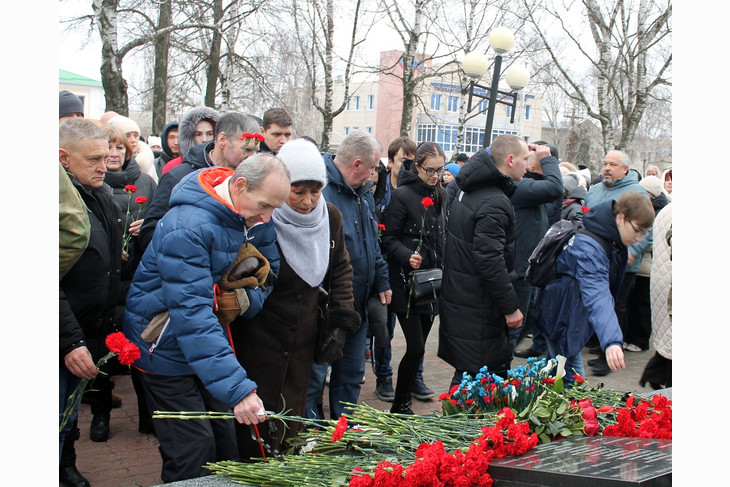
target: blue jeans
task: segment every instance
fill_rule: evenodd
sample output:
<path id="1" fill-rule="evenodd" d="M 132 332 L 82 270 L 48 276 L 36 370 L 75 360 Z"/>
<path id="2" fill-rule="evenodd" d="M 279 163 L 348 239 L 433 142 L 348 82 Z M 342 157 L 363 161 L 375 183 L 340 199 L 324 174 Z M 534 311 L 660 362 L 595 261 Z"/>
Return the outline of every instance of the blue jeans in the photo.
<path id="1" fill-rule="evenodd" d="M 344 357 L 331 363 L 332 370 L 330 375 L 329 394 L 330 415 L 332 419 L 337 419 L 347 410 L 340 402 L 348 402 L 354 404 L 358 403 L 361 386 L 360 382 L 365 372 L 365 352 L 367 345 L 368 324 L 365 320 L 359 330 L 348 336 L 342 351 Z M 321 412 L 317 404 L 322 404 L 322 397 L 327 369 L 327 364 L 314 364 L 311 375 L 307 401 L 306 411 L 309 418 L 321 419 Z"/>
<path id="2" fill-rule="evenodd" d="M 59 426 L 66 406 L 68 398 L 80 384 L 82 379 L 74 375 L 64 366 L 59 366 Z M 74 420 L 78 413 L 78 405 L 73 414 L 69 419 L 63 429 L 59 433 L 59 463 L 60 461 L 61 453 L 66 435 L 74 425 Z"/>
<path id="3" fill-rule="evenodd" d="M 392 356 L 391 343 L 380 344 L 376 340 L 373 352 L 374 354 L 375 368 L 374 372 L 377 380 L 384 380 L 392 377 L 393 371 L 391 364 Z M 397 317 L 395 313 L 388 313 L 388 320 L 387 324 L 390 334 L 391 341 L 393 336 Z M 419 362 L 417 374 L 417 380 L 423 381 L 423 356 Z"/>
<path id="4" fill-rule="evenodd" d="M 571 387 L 575 381 L 573 377 L 576 374 L 585 377 L 585 373 L 581 353 L 580 351 L 574 355 L 567 358 L 565 365 L 565 375 L 563 378 L 564 387 Z M 562 347 L 559 343 L 553 341 L 548 337 L 544 335 L 549 356 L 554 358 L 558 355 L 564 355 Z"/>

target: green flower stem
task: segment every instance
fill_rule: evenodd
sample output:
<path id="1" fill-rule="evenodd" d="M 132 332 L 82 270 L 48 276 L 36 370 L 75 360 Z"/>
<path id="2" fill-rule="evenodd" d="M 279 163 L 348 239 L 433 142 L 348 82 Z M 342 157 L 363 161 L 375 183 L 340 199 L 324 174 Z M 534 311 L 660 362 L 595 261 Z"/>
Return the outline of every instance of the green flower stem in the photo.
<path id="1" fill-rule="evenodd" d="M 74 391 L 68 398 L 66 404 L 61 420 L 59 428 L 59 433 L 61 432 L 72 416 L 77 410 L 83 395 L 84 390 L 89 380 L 87 379 L 82 379 L 80 383 Z M 96 365 L 97 369 L 99 369 L 110 359 L 117 354 L 110 352 L 99 360 Z"/>

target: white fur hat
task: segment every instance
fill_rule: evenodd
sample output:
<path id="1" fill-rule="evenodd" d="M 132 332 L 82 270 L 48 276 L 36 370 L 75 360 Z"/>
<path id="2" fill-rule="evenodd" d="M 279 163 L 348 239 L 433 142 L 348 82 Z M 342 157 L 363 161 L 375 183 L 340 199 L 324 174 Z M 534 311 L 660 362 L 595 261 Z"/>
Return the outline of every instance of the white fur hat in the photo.
<path id="1" fill-rule="evenodd" d="M 296 139 L 288 142 L 283 145 L 277 156 L 287 167 L 291 176 L 291 184 L 296 184 L 297 182 L 310 181 L 321 182 L 323 186 L 327 184 L 326 169 L 323 157 L 315 145 L 308 141 L 303 139 Z"/>

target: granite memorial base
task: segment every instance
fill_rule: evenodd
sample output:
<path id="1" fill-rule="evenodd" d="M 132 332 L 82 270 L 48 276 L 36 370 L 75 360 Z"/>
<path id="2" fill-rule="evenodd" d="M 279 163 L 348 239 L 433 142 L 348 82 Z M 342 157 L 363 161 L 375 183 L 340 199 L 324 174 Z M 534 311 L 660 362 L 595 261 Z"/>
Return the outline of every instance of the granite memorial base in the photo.
<path id="1" fill-rule="evenodd" d="M 666 440 L 635 438 L 594 436 L 596 437 L 572 437 L 540 445 L 520 456 L 496 459 L 491 462 L 488 471 L 494 479 L 494 487 L 534 487 L 538 486 L 561 487 L 613 487 L 626 486 L 659 487 L 672 486 L 672 441 Z"/>

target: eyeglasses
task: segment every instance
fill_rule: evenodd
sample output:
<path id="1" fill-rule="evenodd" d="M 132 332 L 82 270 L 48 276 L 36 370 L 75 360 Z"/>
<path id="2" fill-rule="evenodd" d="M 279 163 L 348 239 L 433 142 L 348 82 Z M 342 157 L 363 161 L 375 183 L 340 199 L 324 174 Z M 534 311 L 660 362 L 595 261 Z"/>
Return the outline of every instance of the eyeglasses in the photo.
<path id="1" fill-rule="evenodd" d="M 639 235 L 644 235 L 648 232 L 648 228 L 647 230 L 642 230 L 638 228 L 629 220 L 627 220 L 631 226 L 634 231 Z"/>
<path id="2" fill-rule="evenodd" d="M 418 167 L 419 167 L 424 170 L 427 174 L 429 176 L 439 175 L 443 173 L 444 169 L 444 167 L 438 168 L 439 169 L 427 168 L 424 167 L 420 164 L 416 163 Z"/>

